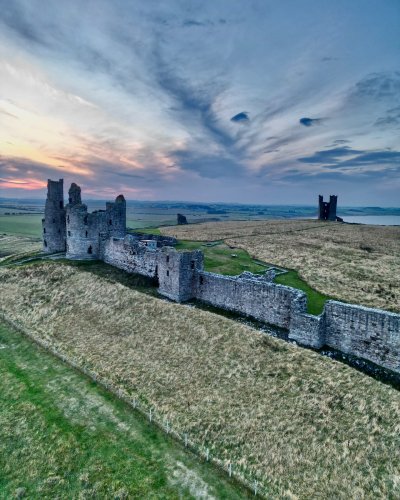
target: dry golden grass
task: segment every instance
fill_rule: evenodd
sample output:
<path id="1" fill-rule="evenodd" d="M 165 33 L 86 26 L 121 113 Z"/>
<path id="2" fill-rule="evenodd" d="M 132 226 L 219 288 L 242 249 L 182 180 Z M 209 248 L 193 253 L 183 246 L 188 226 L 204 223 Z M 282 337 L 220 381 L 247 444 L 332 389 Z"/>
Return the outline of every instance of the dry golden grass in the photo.
<path id="1" fill-rule="evenodd" d="M 30 254 L 33 252 L 39 252 L 42 247 L 41 240 L 23 236 L 19 236 L 7 234 L 0 234 L 0 261 L 12 255 L 24 256 L 24 254 Z"/>
<path id="2" fill-rule="evenodd" d="M 273 264 L 295 269 L 308 284 L 320 292 L 338 299 L 367 306 L 385 309 L 396 312 L 400 312 L 400 227 L 388 227 L 321 222 L 316 220 L 273 220 L 252 222 L 246 221 L 209 223 L 161 228 L 161 232 L 181 239 L 202 241 L 225 240 L 227 244 L 241 248 L 249 252 L 251 256 Z"/>
<path id="3" fill-rule="evenodd" d="M 93 370 L 120 386 L 125 391 L 152 405 L 178 429 L 188 432 L 191 438 L 210 447 L 211 452 L 243 469 L 247 475 L 258 475 L 267 487 L 269 498 L 358 498 L 400 498 L 400 393 L 340 363 L 264 335 L 256 330 L 221 316 L 147 295 L 71 266 L 52 263 L 43 263 L 35 266 L 0 269 L 1 308 L 7 317 L 49 342 L 60 352 L 78 359 L 81 365 Z"/>

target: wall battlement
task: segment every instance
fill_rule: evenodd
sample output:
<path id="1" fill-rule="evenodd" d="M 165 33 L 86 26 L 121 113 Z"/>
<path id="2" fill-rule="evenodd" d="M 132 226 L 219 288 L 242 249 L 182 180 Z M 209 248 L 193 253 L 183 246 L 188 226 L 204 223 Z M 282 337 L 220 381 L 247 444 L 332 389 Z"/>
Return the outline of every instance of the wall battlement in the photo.
<path id="1" fill-rule="evenodd" d="M 327 346 L 366 359 L 400 374 L 400 314 L 333 301 L 326 302 L 322 315 L 316 316 L 307 313 L 307 298 L 303 291 L 274 283 L 272 274 L 261 276 L 246 272 L 238 276 L 225 276 L 204 271 L 203 254 L 200 250 L 179 252 L 173 246 L 177 240 L 162 236 L 136 233 L 126 235 L 126 204 L 122 194 L 113 202 L 107 202 L 105 210 L 88 213 L 86 204 L 82 204 L 79 185 L 73 184 L 69 192 L 69 204 L 63 209 L 63 181 L 49 181 L 43 228 L 43 243 L 45 252 L 67 251 L 67 257 L 77 259 L 98 259 L 131 273 L 138 273 L 158 280 L 159 293 L 173 301 L 180 302 L 196 299 L 220 308 L 236 312 L 287 330 L 289 339 L 302 345 L 317 348 Z"/>

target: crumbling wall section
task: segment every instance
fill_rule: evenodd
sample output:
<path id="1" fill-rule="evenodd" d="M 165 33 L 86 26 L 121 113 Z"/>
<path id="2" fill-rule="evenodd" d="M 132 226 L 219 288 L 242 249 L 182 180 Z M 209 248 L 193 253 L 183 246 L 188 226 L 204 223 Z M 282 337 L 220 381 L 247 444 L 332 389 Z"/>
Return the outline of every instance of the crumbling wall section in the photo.
<path id="1" fill-rule="evenodd" d="M 170 236 L 160 235 L 149 233 L 130 232 L 129 234 L 136 240 L 138 241 L 143 240 L 151 240 L 156 242 L 157 243 L 157 247 L 160 248 L 164 246 L 175 246 L 177 243 L 177 239 L 173 237 Z"/>
<path id="2" fill-rule="evenodd" d="M 325 306 L 324 314 L 325 320 L 325 344 L 342 352 L 364 358 L 386 368 L 400 372 L 400 315 L 381 310 L 375 309 L 333 301 L 328 301 Z"/>

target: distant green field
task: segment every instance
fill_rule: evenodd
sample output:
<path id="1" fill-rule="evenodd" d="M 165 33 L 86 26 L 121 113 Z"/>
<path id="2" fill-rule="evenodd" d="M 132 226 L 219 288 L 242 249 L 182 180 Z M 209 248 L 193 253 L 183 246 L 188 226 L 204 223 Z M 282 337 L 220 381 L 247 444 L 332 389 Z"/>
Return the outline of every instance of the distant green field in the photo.
<path id="1" fill-rule="evenodd" d="M 256 263 L 249 255 L 246 251 L 238 249 L 230 249 L 227 245 L 222 242 L 208 246 L 201 242 L 191 241 L 179 241 L 176 247 L 179 250 L 189 250 L 200 249 L 204 254 L 204 265 L 206 271 L 218 273 L 226 275 L 238 275 L 245 271 L 256 273 L 262 273 L 267 267 Z"/>
<path id="2" fill-rule="evenodd" d="M 41 225 L 41 221 L 44 215 L 36 214 L 25 214 L 21 215 L 0 215 L 0 234 L 4 233 L 8 234 L 33 237 L 40 239 L 42 230 Z"/>
<path id="3" fill-rule="evenodd" d="M 211 497 L 231 499 L 247 498 L 247 493 L 208 464 L 198 461 L 137 413 L 81 375 L 37 346 L 4 323 L 0 322 L 0 376 L 1 380 L 0 403 L 0 498 L 57 498 L 61 499 L 78 498 L 162 498 L 169 499 Z"/>
<path id="4" fill-rule="evenodd" d="M 156 227 L 162 225 L 172 225 L 176 224 L 176 219 L 172 218 L 171 219 L 165 218 L 159 218 L 155 217 L 147 219 L 143 219 L 132 217 L 127 216 L 127 227 L 134 230 L 141 230 L 145 231 L 149 227 Z"/>

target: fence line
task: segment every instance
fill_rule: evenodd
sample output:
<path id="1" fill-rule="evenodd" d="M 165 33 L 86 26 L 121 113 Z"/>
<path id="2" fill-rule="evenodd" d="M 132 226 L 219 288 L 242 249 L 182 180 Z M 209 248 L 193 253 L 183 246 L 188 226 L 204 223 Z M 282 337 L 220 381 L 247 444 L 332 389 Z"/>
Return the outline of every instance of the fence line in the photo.
<path id="1" fill-rule="evenodd" d="M 193 439 L 189 439 L 189 433 L 173 429 L 171 421 L 165 418 L 155 410 L 153 406 L 147 405 L 135 397 L 133 399 L 128 393 L 112 383 L 107 379 L 101 376 L 94 371 L 84 366 L 75 358 L 69 357 L 59 351 L 49 342 L 37 336 L 15 321 L 7 317 L 4 312 L 0 310 L 0 318 L 11 326 L 16 330 L 28 337 L 41 347 L 62 361 L 110 392 L 119 399 L 123 401 L 146 418 L 153 424 L 169 436 L 173 437 L 177 441 L 193 452 L 193 453 L 211 463 L 228 474 L 229 478 L 233 478 L 253 492 L 255 496 L 267 496 L 267 490 L 257 478 L 251 480 L 245 476 L 237 468 L 233 467 L 232 461 L 225 461 L 211 454 L 209 448 L 196 443 Z"/>

